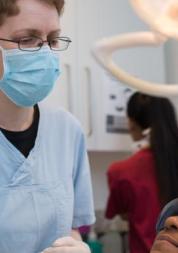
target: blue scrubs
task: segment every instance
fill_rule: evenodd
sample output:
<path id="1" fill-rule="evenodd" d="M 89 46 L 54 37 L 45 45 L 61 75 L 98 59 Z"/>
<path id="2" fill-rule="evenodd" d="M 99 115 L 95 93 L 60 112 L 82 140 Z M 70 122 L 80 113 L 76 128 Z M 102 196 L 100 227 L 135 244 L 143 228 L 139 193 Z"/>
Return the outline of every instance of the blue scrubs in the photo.
<path id="1" fill-rule="evenodd" d="M 40 106 L 40 116 L 39 127 L 35 145 L 27 159 L 11 144 L 0 131 L 0 253 L 37 253 L 50 246 L 57 238 L 70 235 L 71 229 L 86 225 L 92 224 L 95 220 L 93 206 L 90 174 L 85 145 L 84 137 L 78 122 L 68 113 L 60 109 L 50 110 L 43 106 Z"/>

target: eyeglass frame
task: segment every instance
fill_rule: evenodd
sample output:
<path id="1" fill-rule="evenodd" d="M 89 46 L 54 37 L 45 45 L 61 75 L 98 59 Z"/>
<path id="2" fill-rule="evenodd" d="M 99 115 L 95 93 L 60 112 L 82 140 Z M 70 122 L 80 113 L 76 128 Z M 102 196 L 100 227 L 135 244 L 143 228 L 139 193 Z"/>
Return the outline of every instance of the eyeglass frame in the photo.
<path id="1" fill-rule="evenodd" d="M 18 49 L 22 51 L 26 51 L 31 52 L 38 51 L 43 47 L 44 43 L 46 43 L 47 42 L 49 46 L 52 51 L 64 51 L 68 49 L 69 45 L 72 41 L 70 38 L 65 36 L 61 37 L 57 37 L 53 38 L 54 39 L 52 40 L 57 39 L 68 42 L 68 44 L 65 49 L 53 49 L 50 43 L 51 42 L 47 40 L 43 40 L 39 37 L 35 36 L 26 36 L 28 37 L 24 37 L 23 39 L 15 40 L 0 38 L 0 41 L 4 41 L 18 44 Z M 41 44 L 38 49 L 34 50 L 36 49 L 32 50 L 26 50 L 21 48 L 20 46 L 20 42 L 24 39 L 25 39 L 26 38 L 35 38 L 40 40 L 41 42 Z"/>

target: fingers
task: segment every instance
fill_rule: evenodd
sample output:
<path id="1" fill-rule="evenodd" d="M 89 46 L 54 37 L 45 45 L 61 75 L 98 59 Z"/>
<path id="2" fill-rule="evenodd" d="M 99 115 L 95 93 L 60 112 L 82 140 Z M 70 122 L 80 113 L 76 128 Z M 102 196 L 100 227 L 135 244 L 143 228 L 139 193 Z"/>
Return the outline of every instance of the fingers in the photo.
<path id="1" fill-rule="evenodd" d="M 50 247 L 52 248 L 48 248 L 44 251 L 41 253 L 76 253 L 78 252 L 74 252 L 73 249 L 68 250 L 70 249 L 67 247 L 61 247 L 63 248 L 55 247 L 56 248 Z"/>
<path id="2" fill-rule="evenodd" d="M 88 248 L 76 247 L 67 247 L 63 246 L 65 247 L 54 247 L 48 248 L 44 251 L 41 253 L 90 253 L 90 250 Z"/>
<path id="3" fill-rule="evenodd" d="M 71 237 L 64 237 L 55 241 L 52 246 L 44 250 L 42 253 L 90 253 L 90 249 L 89 249 L 88 245 L 81 241 L 76 240 Z"/>
<path id="4" fill-rule="evenodd" d="M 52 247 L 59 247 L 66 246 L 70 247 L 78 245 L 78 241 L 74 239 L 71 237 L 64 237 L 59 239 L 58 239 L 53 243 Z"/>

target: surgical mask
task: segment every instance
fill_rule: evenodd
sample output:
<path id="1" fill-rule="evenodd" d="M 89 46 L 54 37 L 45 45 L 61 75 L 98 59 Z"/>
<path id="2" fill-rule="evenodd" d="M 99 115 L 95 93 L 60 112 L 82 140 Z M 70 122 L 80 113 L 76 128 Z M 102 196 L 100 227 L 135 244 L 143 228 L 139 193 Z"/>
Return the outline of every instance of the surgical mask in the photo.
<path id="1" fill-rule="evenodd" d="M 50 50 L 49 47 L 45 47 L 40 50 L 31 52 L 29 51 L 21 51 L 18 49 L 2 49 L 3 62 L 4 66 L 4 73 L 2 78 L 0 81 L 0 90 L 4 92 L 9 99 L 17 105 L 23 107 L 30 107 L 34 105 L 44 99 L 51 91 L 60 73 L 59 66 L 59 60 L 58 56 L 56 52 Z"/>
<path id="2" fill-rule="evenodd" d="M 135 153 L 139 151 L 144 148 L 150 147 L 150 134 L 151 130 L 152 129 L 148 128 L 144 130 L 143 129 L 142 135 L 144 136 L 141 140 L 135 141 L 134 140 L 131 147 L 132 153 Z"/>
<path id="3" fill-rule="evenodd" d="M 168 203 L 163 209 L 160 215 L 157 223 L 156 228 L 157 233 L 164 229 L 165 222 L 168 217 L 174 216 L 178 216 L 178 198 L 177 198 L 173 200 Z"/>
<path id="4" fill-rule="evenodd" d="M 149 143 L 147 139 L 144 138 L 138 141 L 133 141 L 131 148 L 133 154 L 134 153 L 135 153 L 139 151 L 144 148 L 149 147 Z"/>

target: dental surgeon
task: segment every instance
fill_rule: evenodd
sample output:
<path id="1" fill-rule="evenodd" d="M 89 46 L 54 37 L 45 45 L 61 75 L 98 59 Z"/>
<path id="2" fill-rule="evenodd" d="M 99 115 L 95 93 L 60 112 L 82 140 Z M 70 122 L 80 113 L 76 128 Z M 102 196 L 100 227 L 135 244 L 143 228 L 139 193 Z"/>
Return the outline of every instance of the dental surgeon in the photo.
<path id="1" fill-rule="evenodd" d="M 64 6 L 64 0 L 0 0 L 0 253 L 7 253 L 90 253 L 89 247 L 81 239 L 77 229 L 81 226 L 93 224 L 95 220 L 94 213 L 90 173 L 84 138 L 80 125 L 69 113 L 57 108 L 51 109 L 38 104 L 50 93 L 61 71 L 59 64 L 59 52 L 67 49 L 71 41 L 68 37 L 62 37 L 59 19 Z"/>

